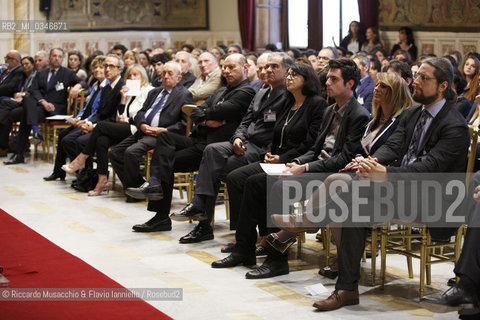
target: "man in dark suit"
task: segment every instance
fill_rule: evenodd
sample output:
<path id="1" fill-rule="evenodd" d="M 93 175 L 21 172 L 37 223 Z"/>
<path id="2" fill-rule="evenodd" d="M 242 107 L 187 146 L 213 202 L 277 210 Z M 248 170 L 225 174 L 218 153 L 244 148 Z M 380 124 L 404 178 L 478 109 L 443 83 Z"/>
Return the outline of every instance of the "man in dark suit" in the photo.
<path id="1" fill-rule="evenodd" d="M 142 109 L 137 114 L 134 119 L 136 125 L 139 130 L 133 135 L 127 138 L 114 147 L 109 153 L 109 158 L 125 189 L 129 187 L 137 187 L 143 184 L 144 180 L 139 171 L 139 164 L 146 152 L 154 147 L 157 139 L 157 136 L 164 132 L 170 132 L 185 135 L 186 119 L 185 114 L 180 110 L 183 105 L 192 103 L 192 96 L 190 92 L 179 83 L 181 79 L 181 69 L 179 64 L 175 62 L 168 62 L 163 66 L 162 77 L 163 86 L 150 91 Z M 135 200 L 127 197 L 127 202 L 132 202 Z"/>
<path id="2" fill-rule="evenodd" d="M 214 212 L 215 203 L 220 183 L 230 171 L 253 162 L 259 161 L 262 155 L 268 151 L 268 145 L 271 143 L 276 116 L 281 110 L 285 101 L 285 75 L 293 60 L 286 53 L 273 53 L 268 56 L 267 64 L 269 68 L 262 70 L 264 82 L 268 87 L 259 91 L 255 96 L 239 126 L 229 141 L 210 144 L 204 150 L 196 183 L 194 198 L 184 209 L 171 215 L 171 220 L 184 221 L 189 219 L 202 220 L 193 231 L 180 239 L 180 243 L 190 243 L 213 239 L 213 231 L 210 226 Z M 232 204 L 230 219 L 231 227 L 235 227 L 238 216 L 238 208 Z"/>
<path id="3" fill-rule="evenodd" d="M 0 99 L 8 98 L 12 98 L 14 93 L 19 91 L 19 87 L 23 79 L 23 74 L 20 62 L 21 62 L 21 56 L 19 52 L 15 50 L 12 50 L 7 53 L 5 57 L 5 61 L 7 68 L 0 73 Z"/>
<path id="4" fill-rule="evenodd" d="M 457 310 L 461 319 L 480 319 L 480 245 L 480 171 L 478 171 L 470 177 L 466 210 L 467 222 L 468 226 L 464 240 L 462 250 L 458 261 L 455 265 L 454 271 L 459 280 L 454 286 L 446 291 L 440 298 L 432 297 L 425 297 L 421 299 L 420 305 L 434 312 L 449 312 Z"/>
<path id="5" fill-rule="evenodd" d="M 101 63 L 104 71 L 104 75 L 100 75 L 97 79 L 100 83 L 95 90 L 92 90 L 91 98 L 87 103 L 84 110 L 81 110 L 81 114 L 80 121 L 68 128 L 62 130 L 59 134 L 55 162 L 53 172 L 50 176 L 44 177 L 45 182 L 58 179 L 64 180 L 66 172 L 61 169 L 66 162 L 67 156 L 72 162 L 88 142 L 95 124 L 100 121 L 115 121 L 118 105 L 119 107 L 121 96 L 120 91 L 125 83 L 121 76 L 124 65 L 123 61 L 116 54 L 110 54 L 104 61 L 100 62 L 101 56 L 96 58 L 91 62 L 94 67 Z M 98 90 L 99 94 L 95 94 Z"/>
<path id="6" fill-rule="evenodd" d="M 48 116 L 66 113 L 67 99 L 68 94 L 72 98 L 76 98 L 82 86 L 79 79 L 74 71 L 61 66 L 64 56 L 63 50 L 59 48 L 55 48 L 50 51 L 49 58 L 49 68 L 39 71 L 34 79 L 28 95 L 25 96 L 23 100 L 24 114 L 20 126 L 15 149 L 15 153 L 9 161 L 3 163 L 8 164 L 24 163 L 23 153 L 28 142 L 28 136 L 32 128 L 34 139 L 39 142 L 43 140 L 39 130 L 38 125 Z M 71 87 L 69 94 L 67 89 Z"/>
<path id="7" fill-rule="evenodd" d="M 375 85 L 375 82 L 369 74 L 370 65 L 370 61 L 366 55 L 361 54 L 357 54 L 352 58 L 357 65 L 361 73 L 361 78 L 358 86 L 355 91 L 357 99 L 361 105 L 367 109 L 369 113 L 371 113 L 373 97 L 373 93 Z"/>
<path id="8" fill-rule="evenodd" d="M 195 82 L 196 78 L 190 71 L 191 70 L 193 57 L 191 54 L 185 51 L 180 51 L 175 54 L 175 61 L 181 65 L 182 71 L 182 79 L 180 83 L 181 84 L 187 89 Z"/>
<path id="9" fill-rule="evenodd" d="M 365 179 L 374 179 L 380 181 L 394 178 L 391 174 L 400 173 L 407 178 L 412 175 L 423 173 L 465 172 L 468 149 L 470 141 L 468 129 L 464 119 L 450 102 L 456 100 L 456 95 L 451 86 L 453 78 L 453 71 L 450 63 L 440 58 L 431 58 L 424 61 L 415 77 L 413 99 L 423 105 L 406 110 L 404 115 L 396 130 L 383 146 L 378 149 L 371 158 L 362 159 L 359 163 L 358 174 Z M 333 310 L 346 305 L 359 304 L 358 282 L 360 275 L 360 260 L 363 254 L 368 227 L 355 227 L 345 228 L 342 233 L 341 245 L 338 251 L 339 263 L 339 276 L 333 294 L 328 298 L 313 304 L 318 309 L 324 311 Z"/>
<path id="10" fill-rule="evenodd" d="M 330 60 L 326 84 L 328 96 L 335 99 L 335 103 L 327 108 L 323 116 L 319 133 L 314 145 L 304 154 L 294 159 L 292 163 L 287 163 L 288 171 L 297 176 L 306 172 L 336 172 L 345 166 L 361 149 L 360 140 L 364 132 L 365 126 L 369 118 L 368 112 L 362 107 L 354 97 L 353 93 L 360 78 L 360 72 L 354 62 L 349 59 L 342 58 L 335 60 Z M 253 210 L 244 210 L 245 215 L 240 216 L 237 227 L 236 236 L 237 243 L 233 252 L 230 256 L 212 263 L 212 268 L 223 268 L 232 267 L 242 263 L 247 264 L 255 261 L 255 246 L 256 234 L 255 227 L 259 219 L 265 219 L 265 216 L 259 218 L 250 212 Z M 266 260 L 260 267 L 247 273 L 246 277 L 250 279 L 267 278 L 288 273 L 289 271 L 287 255 L 279 253 L 271 249 Z M 232 172 L 227 178 L 229 188 L 234 185 L 234 189 L 241 189 L 236 185 L 245 185 L 240 176 L 231 178 Z M 274 183 L 271 193 L 281 197 L 283 189 L 283 179 Z M 255 204 L 254 193 L 244 197 L 242 201 L 248 204 Z M 311 179 L 307 174 L 295 179 L 304 178 L 304 184 L 308 183 Z M 283 202 L 273 200 L 278 206 Z"/>
<path id="11" fill-rule="evenodd" d="M 174 172 L 188 172 L 198 170 L 204 148 L 211 143 L 229 140 L 239 124 L 255 93 L 248 83 L 246 74 L 248 67 L 245 57 L 240 54 L 234 54 L 227 57 L 225 61 L 223 74 L 228 86 L 219 89 L 202 104 L 192 111 L 191 118 L 195 125 L 191 137 L 167 132 L 158 136 L 151 164 L 151 178 L 139 188 L 127 188 L 127 195 L 140 199 L 149 198 L 148 210 L 156 212 L 155 216 L 146 223 L 136 225 L 132 228 L 138 232 L 166 231 L 171 230 L 171 222 L 169 216 L 172 196 Z"/>

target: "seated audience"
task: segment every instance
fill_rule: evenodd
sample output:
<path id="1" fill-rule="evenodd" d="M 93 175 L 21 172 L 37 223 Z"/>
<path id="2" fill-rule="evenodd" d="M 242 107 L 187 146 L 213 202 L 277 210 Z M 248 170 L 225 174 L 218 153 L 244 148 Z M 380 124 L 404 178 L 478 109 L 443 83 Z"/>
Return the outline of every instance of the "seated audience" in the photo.
<path id="1" fill-rule="evenodd" d="M 98 181 L 96 187 L 87 194 L 90 196 L 98 196 L 104 191 L 108 192 L 109 188 L 108 181 L 108 151 L 110 147 L 122 141 L 131 135 L 136 134 L 137 128 L 134 124 L 134 118 L 143 105 L 149 93 L 153 88 L 149 83 L 145 70 L 140 64 L 134 64 L 128 68 L 125 75 L 127 80 L 137 80 L 141 81 L 140 95 L 136 96 L 126 95 L 129 89 L 125 84 L 120 91 L 121 95 L 120 104 L 117 113 L 116 122 L 104 121 L 100 121 L 95 127 L 86 145 L 78 156 L 68 165 L 62 166 L 63 170 L 71 173 L 76 171 L 85 167 L 86 160 L 95 154 L 97 155 L 97 165 Z"/>
<path id="2" fill-rule="evenodd" d="M 183 105 L 192 103 L 191 93 L 179 83 L 181 80 L 181 68 L 179 64 L 170 60 L 164 65 L 162 73 L 162 87 L 155 88 L 149 92 L 141 110 L 137 112 L 134 121 L 137 131 L 116 145 L 109 153 L 109 158 L 114 169 L 121 181 L 124 189 L 131 187 L 139 187 L 145 182 L 140 173 L 140 164 L 146 152 L 154 147 L 158 137 L 166 132 L 175 133 L 181 135 L 185 135 L 186 118 L 181 109 Z M 135 199 L 127 197 L 127 202 L 135 202 Z"/>

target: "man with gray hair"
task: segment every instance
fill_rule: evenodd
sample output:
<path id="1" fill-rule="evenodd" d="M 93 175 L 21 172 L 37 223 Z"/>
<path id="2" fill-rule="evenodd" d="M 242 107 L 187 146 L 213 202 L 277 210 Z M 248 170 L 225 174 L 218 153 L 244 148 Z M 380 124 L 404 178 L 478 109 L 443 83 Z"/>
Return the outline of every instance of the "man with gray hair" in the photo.
<path id="1" fill-rule="evenodd" d="M 212 239 L 213 234 L 200 232 L 199 230 L 209 230 L 214 211 L 215 202 L 220 184 L 225 178 L 228 173 L 237 168 L 259 160 L 261 156 L 268 151 L 268 146 L 271 142 L 276 115 L 280 113 L 284 105 L 285 82 L 284 78 L 290 65 L 293 64 L 293 59 L 283 52 L 263 54 L 259 59 L 264 59 L 266 54 L 267 60 L 260 77 L 267 88 L 260 89 L 253 99 L 239 126 L 229 141 L 214 143 L 207 146 L 203 153 L 193 200 L 182 210 L 171 215 L 171 219 L 180 221 L 192 219 L 202 220 L 194 230 L 180 239 L 180 243 L 192 243 Z M 234 204 L 231 208 L 230 225 L 234 230 L 238 216 L 238 209 Z"/>
<path id="2" fill-rule="evenodd" d="M 124 140 L 117 145 L 110 151 L 109 156 L 112 165 L 123 184 L 124 189 L 131 187 L 137 187 L 143 184 L 144 180 L 140 173 L 139 166 L 143 156 L 146 152 L 154 147 L 158 136 L 165 132 L 170 132 L 185 135 L 186 117 L 180 108 L 185 104 L 192 104 L 192 95 L 180 82 L 182 77 L 181 72 L 181 67 L 177 62 L 169 61 L 163 67 L 162 76 L 162 86 L 154 89 L 150 91 L 142 108 L 134 118 L 135 124 L 139 130 L 134 134 Z M 135 202 L 135 200 L 127 196 L 127 202 Z"/>
<path id="3" fill-rule="evenodd" d="M 23 97 L 26 95 L 32 84 L 37 72 L 47 67 L 49 62 L 47 52 L 42 50 L 37 52 L 34 58 L 34 70 L 30 76 L 26 79 L 24 79 L 22 87 L 13 95 L 13 99 L 4 99 L 0 101 L 0 157 L 6 156 L 8 153 L 9 134 L 11 130 L 12 123 L 21 121 L 23 113 L 23 106 L 22 108 Z M 25 57 L 21 60 L 22 66 L 30 64 L 29 57 Z"/>
<path id="4" fill-rule="evenodd" d="M 369 74 L 370 65 L 370 61 L 366 55 L 358 53 L 352 57 L 353 61 L 357 64 L 361 74 L 361 78 L 359 83 L 355 91 L 357 98 L 358 102 L 364 107 L 371 113 L 373 97 L 373 93 L 375 85 L 374 81 Z"/>
<path id="5" fill-rule="evenodd" d="M 23 77 L 23 73 L 21 67 L 21 56 L 19 52 L 15 50 L 11 50 L 6 54 L 5 59 L 6 68 L 0 74 L 0 99 L 11 98 L 15 92 L 17 92 L 21 83 Z"/>
<path id="6" fill-rule="evenodd" d="M 40 50 L 39 52 L 38 50 L 34 57 L 34 62 L 35 70 L 38 71 L 48 67 L 49 63 L 49 56 L 47 52 L 43 50 Z"/>
<path id="7" fill-rule="evenodd" d="M 193 84 L 189 89 L 192 94 L 194 102 L 198 105 L 204 102 L 210 95 L 221 86 L 221 72 L 218 66 L 218 60 L 212 53 L 208 52 L 203 52 L 199 57 L 198 62 L 201 73 L 201 76 L 197 78 Z"/>
<path id="8" fill-rule="evenodd" d="M 327 66 L 328 68 L 329 61 L 332 59 L 338 59 L 339 55 L 337 49 L 334 47 L 325 47 L 320 50 L 317 57 L 317 65 L 313 66 L 316 72 L 319 73 L 323 71 Z"/>
<path id="9" fill-rule="evenodd" d="M 190 70 L 192 66 L 193 58 L 191 54 L 185 51 L 180 51 L 176 53 L 175 57 L 175 61 L 180 64 L 182 71 L 182 79 L 180 82 L 184 87 L 188 89 L 195 82 L 196 78 L 190 71 Z"/>
<path id="10" fill-rule="evenodd" d="M 82 83 L 73 70 L 65 68 L 61 65 L 64 57 L 64 51 L 60 48 L 52 48 L 49 54 L 49 67 L 38 72 L 34 79 L 29 92 L 23 99 L 24 113 L 17 138 L 15 149 L 15 154 L 3 164 L 9 165 L 13 164 L 24 163 L 24 159 L 23 154 L 28 142 L 28 137 L 31 129 L 33 132 L 33 140 L 37 142 L 44 141 L 38 126 L 47 117 L 66 113 L 68 96 L 72 98 L 76 98 L 81 88 L 86 83 Z M 67 90 L 71 87 L 70 91 Z"/>
<path id="11" fill-rule="evenodd" d="M 203 151 L 208 144 L 229 140 L 237 128 L 255 93 L 248 83 L 246 72 L 248 68 L 246 58 L 239 54 L 232 54 L 226 58 L 223 70 L 223 74 L 227 82 L 227 86 L 217 89 L 213 95 L 207 99 L 204 103 L 193 110 L 191 116 L 192 121 L 195 125 L 190 136 L 181 135 L 167 132 L 158 136 L 151 164 L 151 175 L 149 181 L 138 188 L 128 188 L 126 192 L 129 196 L 139 199 L 150 198 L 147 210 L 156 212 L 155 216 L 147 222 L 133 226 L 133 230 L 139 232 L 167 231 L 171 229 L 171 221 L 169 217 L 171 205 L 173 185 L 173 172 L 188 172 L 198 170 L 202 159 Z M 213 238 L 213 230 L 209 229 L 202 229 L 203 233 Z"/>

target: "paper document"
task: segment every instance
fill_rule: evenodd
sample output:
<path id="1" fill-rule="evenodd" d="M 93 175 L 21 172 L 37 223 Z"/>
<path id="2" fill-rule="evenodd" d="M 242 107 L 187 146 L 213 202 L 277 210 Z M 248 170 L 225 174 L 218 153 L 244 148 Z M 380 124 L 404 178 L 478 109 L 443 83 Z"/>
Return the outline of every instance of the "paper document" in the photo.
<path id="1" fill-rule="evenodd" d="M 261 168 L 269 175 L 289 176 L 293 174 L 290 172 L 282 172 L 287 169 L 285 164 L 274 164 L 260 163 Z"/>
<path id="2" fill-rule="evenodd" d="M 64 120 L 73 116 L 69 115 L 55 115 L 53 116 L 47 117 L 46 120 L 53 120 L 57 121 L 60 120 Z"/>
<path id="3" fill-rule="evenodd" d="M 309 295 L 314 296 L 329 292 L 329 290 L 324 286 L 320 283 L 313 285 L 305 287 L 305 288 L 308 292 Z"/>
<path id="4" fill-rule="evenodd" d="M 137 96 L 140 94 L 141 80 L 133 80 L 127 79 L 126 82 L 126 86 L 130 89 L 124 94 L 127 96 Z"/>

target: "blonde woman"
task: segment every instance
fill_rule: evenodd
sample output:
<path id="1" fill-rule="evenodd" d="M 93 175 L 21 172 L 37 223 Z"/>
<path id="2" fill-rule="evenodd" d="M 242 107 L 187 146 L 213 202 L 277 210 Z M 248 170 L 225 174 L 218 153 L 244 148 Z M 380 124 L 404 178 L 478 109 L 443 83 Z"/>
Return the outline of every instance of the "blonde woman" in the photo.
<path id="1" fill-rule="evenodd" d="M 124 64 L 126 69 L 131 66 L 135 64 L 140 64 L 140 57 L 138 53 L 132 50 L 127 50 L 129 51 L 126 51 L 123 57 Z"/>
<path id="2" fill-rule="evenodd" d="M 121 90 L 122 98 L 117 113 L 117 118 L 116 122 L 111 122 L 103 121 L 98 123 L 94 129 L 88 143 L 79 155 L 68 165 L 64 165 L 62 169 L 67 172 L 74 172 L 85 167 L 85 161 L 96 152 L 97 156 L 97 163 L 98 181 L 96 187 L 87 194 L 90 196 L 98 196 L 104 191 L 108 192 L 109 188 L 108 181 L 108 148 L 118 143 L 136 132 L 137 129 L 132 120 L 141 108 L 148 95 L 149 91 L 153 89 L 149 82 L 145 69 L 140 64 L 134 64 L 129 67 L 125 74 L 125 79 L 136 80 L 141 80 L 141 85 L 140 94 L 137 96 L 127 96 L 128 87 L 124 86 Z"/>
<path id="3" fill-rule="evenodd" d="M 375 85 L 372 109 L 372 119 L 368 124 L 361 142 L 363 149 L 363 156 L 368 156 L 374 153 L 379 147 L 385 143 L 390 136 L 395 130 L 404 111 L 408 108 L 412 106 L 413 102 L 408 86 L 404 80 L 399 76 L 393 73 L 378 73 Z M 277 233 L 270 234 L 267 238 L 267 242 L 278 251 L 284 252 L 289 246 L 295 242 L 296 234 L 291 228 L 287 228 Z M 337 173 L 329 176 L 320 187 L 317 192 L 312 195 L 307 206 L 307 210 L 312 210 L 312 204 L 319 204 L 319 198 L 322 199 L 321 193 L 327 192 L 330 184 L 334 181 L 342 180 L 348 182 L 352 181 L 353 175 L 346 173 Z M 320 269 L 319 274 L 334 279 L 338 274 L 338 265 L 335 263 L 329 267 Z M 337 248 L 340 244 L 341 234 L 341 225 L 335 225 L 331 224 L 332 236 Z M 358 163 L 354 158 L 341 172 L 355 172 Z M 276 222 L 282 219 L 277 220 L 274 215 L 273 221 Z M 328 199 L 328 195 L 324 199 Z"/>

